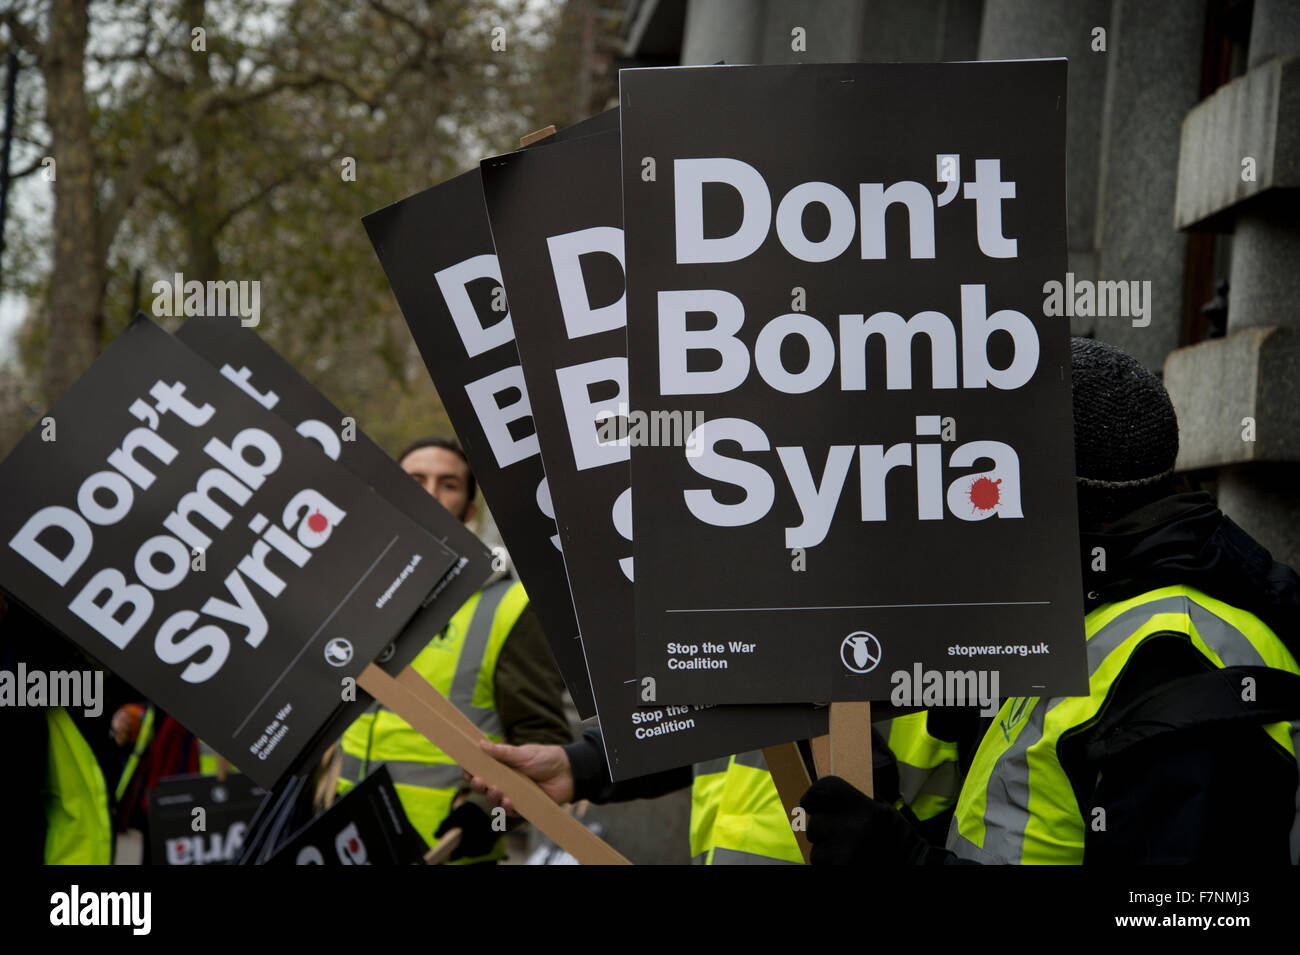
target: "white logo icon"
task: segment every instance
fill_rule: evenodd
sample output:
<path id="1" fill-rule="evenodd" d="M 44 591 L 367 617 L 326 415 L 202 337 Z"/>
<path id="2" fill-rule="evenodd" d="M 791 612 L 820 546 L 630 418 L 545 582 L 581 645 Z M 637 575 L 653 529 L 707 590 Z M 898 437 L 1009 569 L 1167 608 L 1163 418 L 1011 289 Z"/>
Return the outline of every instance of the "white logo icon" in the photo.
<path id="1" fill-rule="evenodd" d="M 856 673 L 865 673 L 874 669 L 880 661 L 882 653 L 880 643 L 872 634 L 859 630 L 849 635 L 843 640 L 840 653 L 842 661 L 849 670 Z"/>
<path id="2" fill-rule="evenodd" d="M 353 656 L 353 648 L 350 642 L 343 638 L 333 638 L 325 645 L 324 654 L 325 659 L 331 666 L 341 667 L 347 664 Z"/>

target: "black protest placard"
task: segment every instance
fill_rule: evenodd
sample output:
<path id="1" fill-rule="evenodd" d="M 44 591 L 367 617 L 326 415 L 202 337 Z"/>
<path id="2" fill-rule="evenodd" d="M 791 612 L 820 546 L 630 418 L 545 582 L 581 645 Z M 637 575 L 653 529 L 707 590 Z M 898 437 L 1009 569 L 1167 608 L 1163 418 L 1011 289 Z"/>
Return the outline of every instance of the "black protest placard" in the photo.
<path id="1" fill-rule="evenodd" d="M 647 705 L 658 693 L 636 673 L 632 611 L 634 570 L 627 440 L 600 441 L 600 429 L 628 417 L 619 137 L 616 130 L 483 161 L 483 184 L 498 260 L 511 301 L 515 335 L 539 439 L 612 777 L 623 779 L 826 732 L 826 710 L 803 705 L 726 707 Z"/>
<path id="2" fill-rule="evenodd" d="M 232 864 L 238 859 L 250 821 L 267 792 L 244 774 L 235 773 L 222 780 L 210 776 L 192 775 L 162 779 L 150 794 L 149 827 L 151 862 L 156 865 L 197 865 Z"/>
<path id="3" fill-rule="evenodd" d="M 513 329 L 484 207 L 478 168 L 364 217 L 367 232 L 520 576 L 580 717 L 594 716 L 595 708 L 562 560 L 549 489 L 531 419 L 530 403 L 513 339 Z M 617 114 L 603 114 L 555 135 L 560 138 L 617 127 Z"/>
<path id="4" fill-rule="evenodd" d="M 427 846 L 412 827 L 404 813 L 386 767 L 381 766 L 337 801 L 326 811 L 288 840 L 266 863 L 272 865 L 405 865 L 419 862 Z"/>
<path id="5" fill-rule="evenodd" d="M 454 562 L 409 625 L 401 632 L 391 652 L 386 651 L 375 661 L 394 676 L 443 630 L 450 618 L 492 575 L 492 553 L 453 515 L 448 512 L 348 418 L 257 334 L 233 319 L 199 317 L 188 320 L 177 333 L 177 337 L 258 402 L 290 423 L 298 433 L 318 443 L 323 454 L 345 467 L 427 531 Z"/>
<path id="6" fill-rule="evenodd" d="M 915 671 L 987 670 L 999 674 L 1002 694 L 1067 695 L 1086 691 L 1074 486 L 1068 328 L 1043 314 L 1042 287 L 1065 271 L 1065 61 L 922 65 L 828 65 L 627 70 L 620 74 L 631 408 L 650 417 L 646 439 L 631 441 L 638 664 L 658 681 L 661 699 L 681 703 L 885 699 Z M 674 415 L 703 415 L 694 456 L 663 443 L 655 425 Z"/>
<path id="7" fill-rule="evenodd" d="M 0 586 L 176 718 L 268 789 L 299 762 L 338 709 L 356 675 L 400 632 L 455 560 L 432 537 L 346 470 L 314 451 L 292 427 L 235 386 L 204 360 L 143 317 L 136 319 L 49 411 L 48 427 L 31 430 L 0 466 L 0 542 Z"/>

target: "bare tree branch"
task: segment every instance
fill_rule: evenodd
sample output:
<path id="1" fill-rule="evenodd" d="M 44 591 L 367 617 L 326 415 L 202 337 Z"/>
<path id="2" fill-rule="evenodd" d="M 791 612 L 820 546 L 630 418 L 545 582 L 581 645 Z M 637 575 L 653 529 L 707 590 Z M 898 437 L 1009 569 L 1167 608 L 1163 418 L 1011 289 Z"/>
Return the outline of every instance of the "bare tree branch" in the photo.
<path id="1" fill-rule="evenodd" d="M 179 208 L 185 205 L 185 201 L 167 185 L 165 178 L 150 175 L 142 187 L 152 188 L 158 192 L 172 205 Z"/>
<path id="2" fill-rule="evenodd" d="M 44 54 L 44 46 L 33 31 L 19 20 L 16 10 L 10 9 L 3 12 L 3 21 L 8 27 L 11 35 L 18 46 L 40 60 Z"/>
<path id="3" fill-rule="evenodd" d="M 142 43 L 138 49 L 129 51 L 110 54 L 98 54 L 87 52 L 86 59 L 97 64 L 108 64 L 144 60 L 148 58 L 149 52 L 146 46 Z"/>
<path id="4" fill-rule="evenodd" d="M 379 104 L 379 100 L 395 85 L 397 77 L 423 60 L 422 46 L 390 73 L 383 82 L 367 88 L 357 86 L 349 76 L 334 70 L 323 68 L 299 71 L 281 71 L 263 86 L 253 89 L 232 89 L 207 91 L 196 99 L 190 111 L 194 118 L 223 109 L 230 109 L 260 101 L 286 89 L 307 89 L 323 85 L 330 85 L 340 88 L 355 100 L 373 109 Z"/>
<path id="5" fill-rule="evenodd" d="M 192 100 L 181 119 L 169 128 L 161 124 L 153 126 L 145 140 L 137 146 L 120 173 L 113 180 L 112 198 L 100 214 L 98 240 L 101 257 L 106 258 L 117 229 L 157 161 L 159 153 L 181 141 L 187 129 L 212 113 L 251 104 L 288 88 L 306 88 L 332 82 L 349 90 L 364 103 L 368 100 L 344 78 L 311 72 L 295 74 L 284 74 L 260 89 L 236 91 L 209 88 Z"/>
<path id="6" fill-rule="evenodd" d="M 180 141 L 184 136 L 183 126 L 179 124 L 170 130 L 161 125 L 153 126 L 144 143 L 137 147 L 122 170 L 113 181 L 113 196 L 98 217 L 98 246 L 101 260 L 107 261 L 107 255 L 117 230 L 126 213 L 155 164 L 160 152 Z"/>
<path id="7" fill-rule="evenodd" d="M 212 230 L 214 235 L 220 233 L 236 216 L 260 202 L 281 186 L 285 185 L 316 164 L 307 162 L 300 162 L 280 176 L 265 184 L 253 193 L 233 205 L 218 218 Z"/>
<path id="8" fill-rule="evenodd" d="M 368 5 L 377 12 L 390 19 L 404 24 L 418 36 L 427 41 L 430 37 L 424 27 L 406 15 L 394 10 L 378 0 L 368 0 Z"/>
<path id="9" fill-rule="evenodd" d="M 18 172 L 10 174 L 8 178 L 10 182 L 16 181 L 33 173 L 42 167 L 44 157 L 38 157 L 26 168 Z"/>
<path id="10" fill-rule="evenodd" d="M 167 72 L 157 62 L 156 57 L 148 56 L 145 60 L 146 65 L 152 73 L 168 86 L 174 89 L 184 89 L 188 83 L 183 77 L 179 77 Z"/>

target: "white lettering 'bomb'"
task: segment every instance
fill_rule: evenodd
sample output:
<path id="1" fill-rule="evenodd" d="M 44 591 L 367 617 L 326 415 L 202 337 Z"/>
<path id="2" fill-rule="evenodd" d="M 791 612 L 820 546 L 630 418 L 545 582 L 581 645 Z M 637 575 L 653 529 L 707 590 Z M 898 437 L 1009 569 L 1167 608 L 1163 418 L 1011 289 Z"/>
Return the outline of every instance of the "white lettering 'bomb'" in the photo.
<path id="1" fill-rule="evenodd" d="M 862 314 L 842 313 L 837 318 L 838 343 L 830 329 L 811 313 L 792 312 L 770 319 L 757 332 L 752 366 L 769 387 L 786 394 L 808 393 L 821 387 L 834 374 L 838 344 L 839 389 L 844 392 L 876 388 L 907 391 L 914 387 L 957 388 L 959 357 L 962 389 L 1016 390 L 1030 381 L 1038 367 L 1041 349 L 1035 325 L 1025 314 L 1010 308 L 988 312 L 986 288 L 982 283 L 961 285 L 960 344 L 955 321 L 937 310 L 922 310 L 906 320 L 897 313 L 882 310 L 865 319 Z M 696 289 L 659 291 L 658 302 L 659 395 L 722 394 L 741 387 L 751 373 L 751 359 L 746 343 L 738 336 L 748 322 L 742 300 L 723 290 Z M 994 332 L 1006 332 L 1013 345 L 1012 361 L 1004 368 L 995 368 L 988 359 L 988 342 Z M 884 347 L 886 363 L 884 381 L 867 382 L 866 355 L 868 347 Z M 784 364 L 783 346 L 790 337 L 800 338 L 809 358 L 797 371 Z M 914 381 L 912 370 L 917 339 L 927 340 L 931 378 Z M 714 319 L 710 328 L 688 328 L 687 315 L 705 313 Z M 709 370 L 689 370 L 691 352 L 703 356 Z"/>

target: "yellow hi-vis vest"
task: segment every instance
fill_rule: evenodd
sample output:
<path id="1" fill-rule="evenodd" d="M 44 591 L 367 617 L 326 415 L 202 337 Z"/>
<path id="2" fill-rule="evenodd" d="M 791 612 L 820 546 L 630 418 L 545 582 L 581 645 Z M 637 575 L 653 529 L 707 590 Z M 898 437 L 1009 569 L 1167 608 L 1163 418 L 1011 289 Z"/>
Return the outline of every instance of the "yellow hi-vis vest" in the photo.
<path id="1" fill-rule="evenodd" d="M 803 860 L 789 820 L 760 750 L 695 764 L 690 829 L 692 860 L 697 864 L 800 864 Z M 935 817 L 955 804 L 959 783 L 957 745 L 929 736 L 925 710 L 877 723 L 898 764 L 901 797 L 896 806 L 910 806 L 920 821 Z"/>
<path id="2" fill-rule="evenodd" d="M 107 865 L 112 861 L 114 837 L 110 816 L 106 781 L 93 752 L 74 722 L 63 707 L 46 709 L 48 740 L 47 772 L 45 785 L 47 826 L 44 859 L 46 864 Z"/>
<path id="3" fill-rule="evenodd" d="M 206 777 L 215 777 L 219 775 L 221 757 L 212 747 L 200 740 L 196 740 L 199 747 L 199 774 Z M 240 770 L 227 762 L 227 772 L 238 774 Z"/>
<path id="4" fill-rule="evenodd" d="M 502 579 L 479 592 L 457 611 L 442 634 L 428 644 L 410 664 L 474 723 L 489 739 L 500 742 L 504 735 L 496 708 L 494 673 L 503 644 L 529 601 L 520 583 Z M 381 763 L 386 765 L 406 814 L 416 831 L 431 845 L 434 832 L 450 812 L 453 799 L 464 785 L 460 766 L 399 716 L 376 703 L 346 729 L 341 741 L 342 755 L 338 791 L 342 796 Z M 499 859 L 505 856 L 504 839 L 499 839 L 491 853 L 474 859 L 456 860 L 462 863 Z"/>
<path id="5" fill-rule="evenodd" d="M 691 853 L 695 864 L 802 864 L 803 858 L 761 749 L 695 764 L 690 829 Z"/>
<path id="6" fill-rule="evenodd" d="M 123 767 L 114 795 L 115 802 L 121 801 L 154 737 L 156 717 L 156 710 L 153 704 L 148 704 L 142 719 L 132 751 Z"/>
<path id="7" fill-rule="evenodd" d="M 896 761 L 900 795 L 894 806 L 900 809 L 908 807 L 920 822 L 934 818 L 955 806 L 961 785 L 958 762 L 958 743 L 941 740 L 928 734 L 928 711 L 923 710 L 875 723 Z"/>
<path id="8" fill-rule="evenodd" d="M 1113 684 L 1135 650 L 1150 637 L 1171 632 L 1185 636 L 1214 666 L 1265 666 L 1300 674 L 1296 660 L 1272 631 L 1257 617 L 1186 586 L 1169 586 L 1097 607 L 1085 617 L 1090 691 L 1089 697 L 1013 698 L 1005 702 L 976 753 L 950 827 L 948 848 L 962 857 L 990 864 L 1082 864 L 1086 821 L 1058 756 L 1057 745 L 1064 734 L 1100 716 Z M 1293 758 L 1300 749 L 1300 722 L 1267 724 L 1260 729 Z M 1292 862 L 1300 851 L 1300 829 L 1292 828 Z"/>

